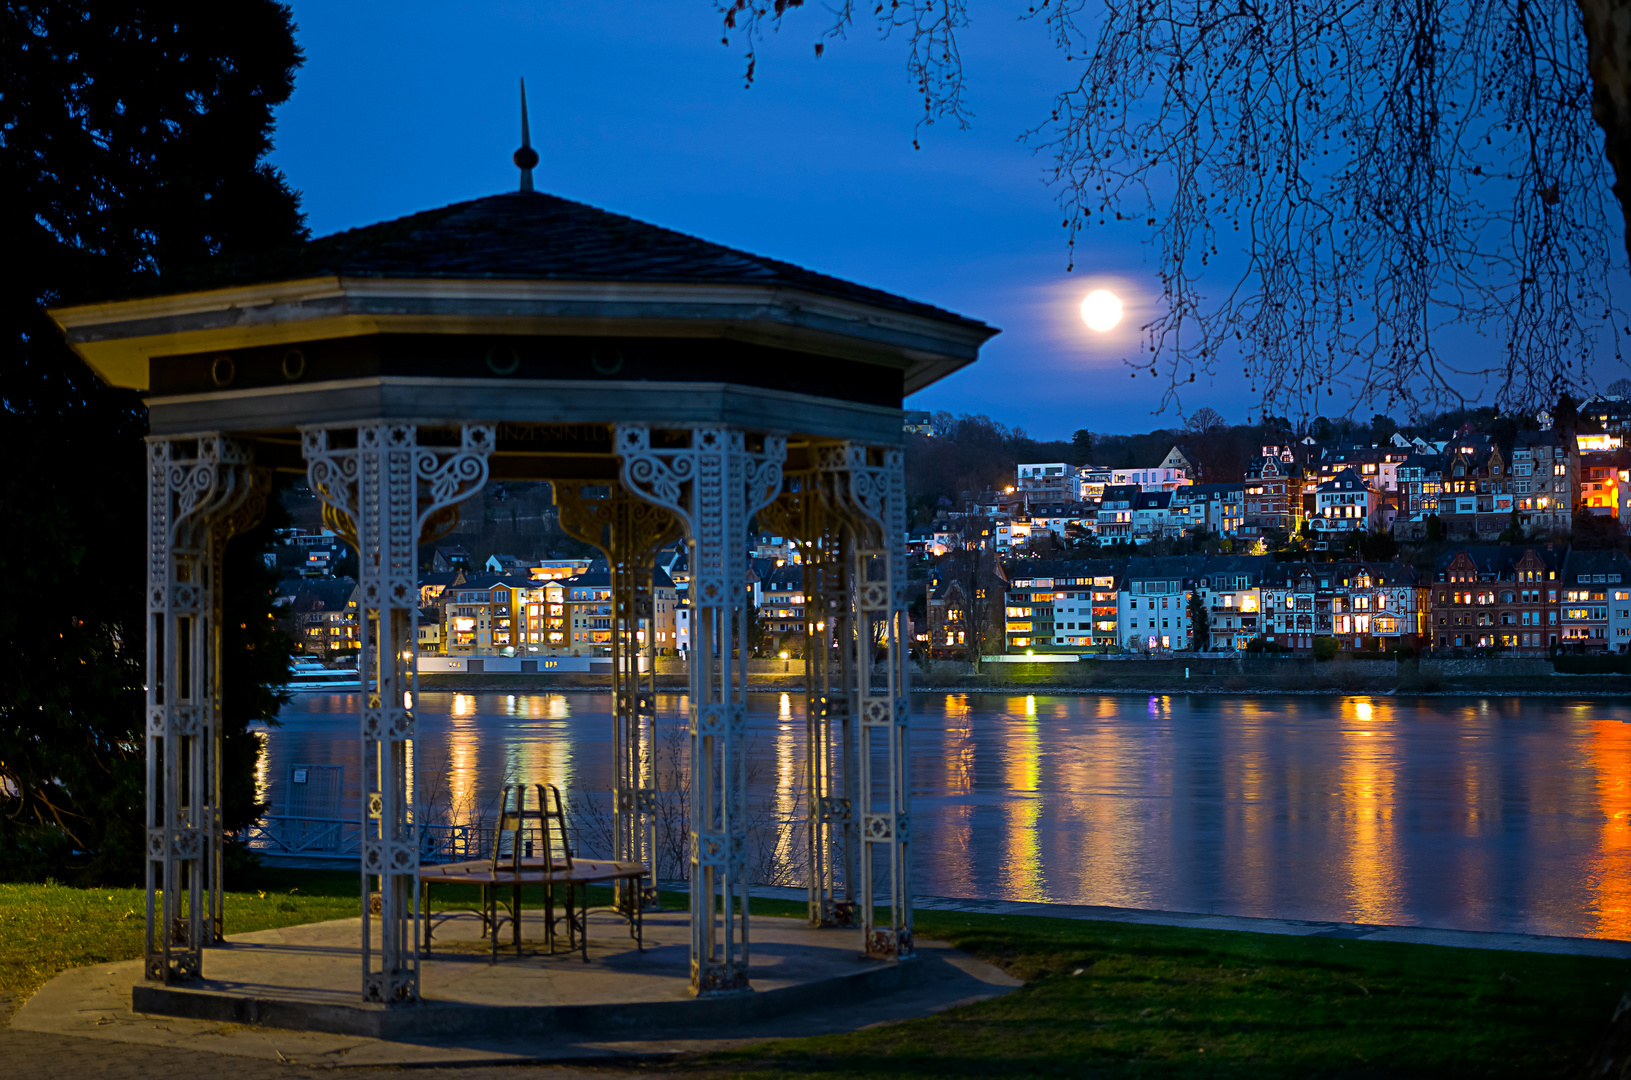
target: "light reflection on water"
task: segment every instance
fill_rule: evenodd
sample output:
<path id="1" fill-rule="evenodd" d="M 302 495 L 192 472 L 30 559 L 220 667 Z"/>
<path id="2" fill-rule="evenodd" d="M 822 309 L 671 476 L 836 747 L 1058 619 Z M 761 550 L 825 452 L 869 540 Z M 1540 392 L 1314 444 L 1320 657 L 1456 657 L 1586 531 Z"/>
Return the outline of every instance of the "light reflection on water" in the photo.
<path id="1" fill-rule="evenodd" d="M 913 696 L 913 890 L 922 894 L 1081 903 L 1264 916 L 1631 938 L 1631 709 L 1616 704 L 1535 700 L 1165 696 L 1030 696 L 952 694 Z M 602 693 L 474 694 L 425 693 L 419 707 L 418 797 L 425 812 L 467 819 L 495 802 L 500 784 L 518 779 L 592 792 L 609 789 L 611 773 L 610 695 Z M 346 816 L 356 816 L 358 754 L 355 695 L 301 695 L 268 736 L 256 788 L 278 807 L 293 763 L 346 764 Z M 794 809 L 806 767 L 803 695 L 750 695 L 749 773 L 779 817 Z M 659 695 L 659 745 L 683 721 L 684 695 Z"/>

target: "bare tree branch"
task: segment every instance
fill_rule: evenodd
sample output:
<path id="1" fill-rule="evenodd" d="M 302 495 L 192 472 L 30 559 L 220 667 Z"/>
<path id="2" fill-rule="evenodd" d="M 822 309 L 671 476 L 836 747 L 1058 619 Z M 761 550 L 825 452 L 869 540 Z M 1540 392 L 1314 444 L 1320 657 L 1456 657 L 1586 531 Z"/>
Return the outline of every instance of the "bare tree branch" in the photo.
<path id="1" fill-rule="evenodd" d="M 1052 175 L 1071 251 L 1095 227 L 1117 220 L 1141 223 L 1159 249 L 1163 300 L 1130 367 L 1164 382 L 1163 411 L 1198 377 L 1240 371 L 1265 412 L 1312 418 L 1339 394 L 1357 406 L 1421 414 L 1478 400 L 1488 391 L 1502 408 L 1532 408 L 1568 388 L 1591 389 L 1590 361 L 1605 341 L 1619 358 L 1621 325 L 1608 280 L 1625 266 L 1601 132 L 1593 118 L 1582 15 L 1574 0 L 1321 0 L 1285 4 L 1256 0 L 1038 0 L 1028 14 L 1081 73 L 1025 138 L 1055 159 Z M 893 0 L 870 13 L 880 33 L 909 36 L 908 73 L 923 94 L 925 121 L 969 121 L 957 37 L 968 24 L 967 0 Z M 728 31 L 745 35 L 751 81 L 755 45 L 767 28 L 778 28 L 797 0 L 760 5 L 718 3 Z M 853 2 L 833 8 L 822 38 L 842 38 L 858 21 Z"/>

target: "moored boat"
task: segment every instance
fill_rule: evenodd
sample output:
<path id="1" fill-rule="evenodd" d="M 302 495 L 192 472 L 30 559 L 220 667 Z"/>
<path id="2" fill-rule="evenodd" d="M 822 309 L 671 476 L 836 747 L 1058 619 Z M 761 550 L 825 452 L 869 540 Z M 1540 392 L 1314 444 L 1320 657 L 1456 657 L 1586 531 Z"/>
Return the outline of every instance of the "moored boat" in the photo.
<path id="1" fill-rule="evenodd" d="M 320 661 L 310 657 L 296 657 L 291 661 L 289 681 L 280 689 L 290 693 L 315 692 L 345 692 L 359 690 L 359 674 L 356 668 L 329 668 Z"/>

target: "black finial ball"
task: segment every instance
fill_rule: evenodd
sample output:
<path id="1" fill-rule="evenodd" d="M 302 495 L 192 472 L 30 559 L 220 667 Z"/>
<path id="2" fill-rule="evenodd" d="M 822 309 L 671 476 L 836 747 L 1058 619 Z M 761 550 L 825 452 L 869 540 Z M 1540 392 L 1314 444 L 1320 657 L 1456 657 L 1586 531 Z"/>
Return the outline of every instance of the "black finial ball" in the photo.
<path id="1" fill-rule="evenodd" d="M 516 151 L 513 157 L 513 161 L 518 168 L 525 170 L 534 168 L 540 160 L 538 153 L 529 146 L 523 146 Z"/>

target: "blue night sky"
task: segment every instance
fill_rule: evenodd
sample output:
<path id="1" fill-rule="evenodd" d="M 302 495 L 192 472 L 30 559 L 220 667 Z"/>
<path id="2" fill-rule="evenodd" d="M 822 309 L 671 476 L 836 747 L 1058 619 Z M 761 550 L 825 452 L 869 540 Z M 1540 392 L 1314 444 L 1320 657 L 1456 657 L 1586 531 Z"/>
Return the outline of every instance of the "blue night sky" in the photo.
<path id="1" fill-rule="evenodd" d="M 979 363 L 909 400 L 908 407 L 985 413 L 1040 438 L 1068 438 L 1075 429 L 1126 433 L 1182 423 L 1172 410 L 1158 417 L 1157 381 L 1131 377 L 1120 361 L 1138 349 L 1138 325 L 1159 296 L 1156 251 L 1141 242 L 1146 230 L 1093 228 L 1071 274 L 1060 214 L 1044 181 L 1050 159 L 1019 143 L 1019 134 L 1047 117 L 1053 92 L 1067 84 L 1071 71 L 1037 23 L 1019 23 L 1016 6 L 978 5 L 962 43 L 974 120 L 969 131 L 942 124 L 915 133 L 920 107 L 906 78 L 904 42 L 880 41 L 868 26 L 814 58 L 812 46 L 829 18 L 821 4 L 793 13 L 786 32 L 762 44 L 755 85 L 744 90 L 742 42 L 722 46 L 719 19 L 708 0 L 590 4 L 500 2 L 481 5 L 293 0 L 305 61 L 292 100 L 279 111 L 275 163 L 288 174 L 318 235 L 506 190 L 518 182 L 510 157 L 519 139 L 517 78 L 527 78 L 539 189 L 944 307 L 1001 328 Z M 1241 379 L 1226 374 L 1186 390 L 1185 408 L 1211 405 L 1232 422 L 1245 421 L 1252 399 Z M 1076 308 L 1086 292 L 1103 286 L 1120 294 L 1128 313 L 1116 331 L 1098 335 L 1085 329 Z"/>
<path id="2" fill-rule="evenodd" d="M 1152 299 L 1154 253 L 1132 239 L 1104 248 L 1111 230 L 1098 230 L 1069 275 L 1062 228 L 1043 178 L 1048 161 L 1016 141 L 1023 129 L 1043 118 L 1067 68 L 1036 26 L 995 15 L 968 34 L 964 51 L 976 114 L 971 131 L 938 124 L 917 134 L 923 150 L 911 148 L 918 107 L 906 81 L 903 49 L 864 30 L 813 58 L 823 10 L 808 10 L 761 49 L 756 85 L 744 90 L 742 47 L 721 45 L 718 19 L 706 1 L 588 5 L 504 3 L 453 8 L 426 3 L 296 3 L 294 10 L 306 59 L 291 101 L 279 110 L 275 164 L 288 174 L 318 235 L 513 188 L 518 176 L 509 158 L 518 142 L 517 77 L 526 76 L 540 189 L 945 307 L 1002 328 L 979 363 L 910 400 L 909 407 L 981 412 L 1042 437 L 1068 438 L 1076 428 L 1128 432 L 1180 422 L 1171 413 L 1157 419 L 1154 379 L 1131 380 L 1119 360 L 1136 347 L 1137 305 Z M 1089 334 L 1075 310 L 1087 290 L 1108 285 L 1121 294 L 1131 316 L 1110 334 Z M 1186 405 L 1210 404 L 1235 421 L 1245 417 L 1245 387 L 1222 382 Z"/>

